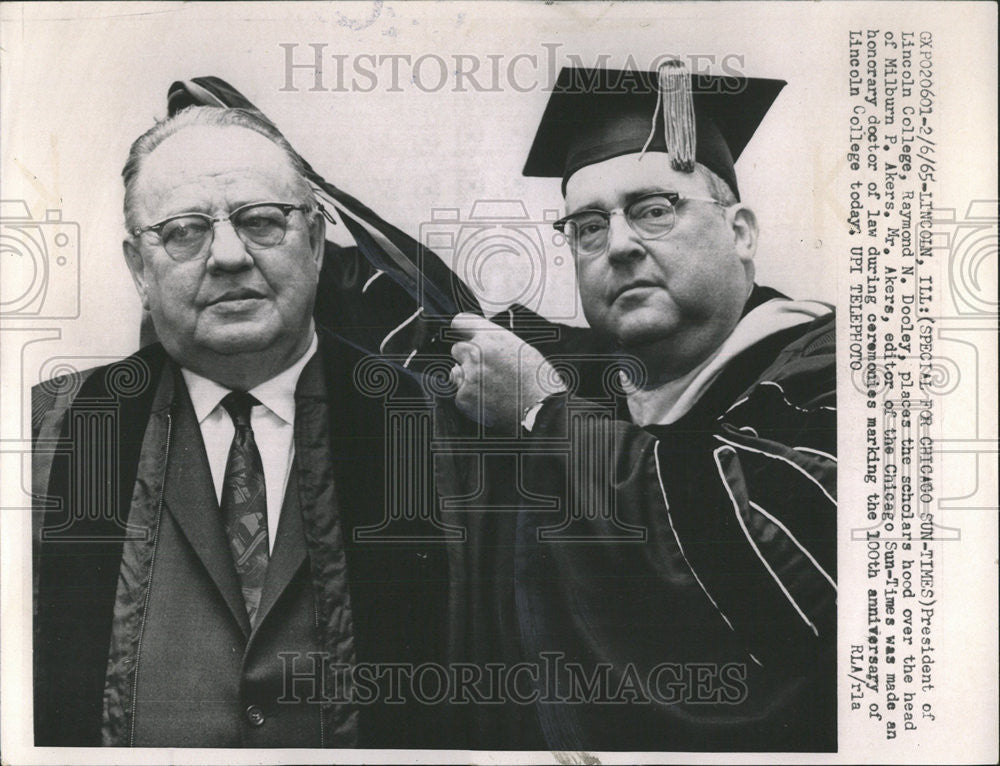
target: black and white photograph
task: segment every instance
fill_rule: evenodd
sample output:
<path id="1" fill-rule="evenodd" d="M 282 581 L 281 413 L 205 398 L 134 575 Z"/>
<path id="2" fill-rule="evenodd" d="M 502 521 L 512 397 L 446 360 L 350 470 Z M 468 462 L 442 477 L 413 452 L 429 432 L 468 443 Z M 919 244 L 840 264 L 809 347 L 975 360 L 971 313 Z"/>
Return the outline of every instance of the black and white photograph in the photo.
<path id="1" fill-rule="evenodd" d="M 3 763 L 981 763 L 997 759 L 997 318 L 996 5 L 974 2 L 359 2 L 7 2 L 0 5 L 0 286 L 2 631 L 0 677 Z"/>

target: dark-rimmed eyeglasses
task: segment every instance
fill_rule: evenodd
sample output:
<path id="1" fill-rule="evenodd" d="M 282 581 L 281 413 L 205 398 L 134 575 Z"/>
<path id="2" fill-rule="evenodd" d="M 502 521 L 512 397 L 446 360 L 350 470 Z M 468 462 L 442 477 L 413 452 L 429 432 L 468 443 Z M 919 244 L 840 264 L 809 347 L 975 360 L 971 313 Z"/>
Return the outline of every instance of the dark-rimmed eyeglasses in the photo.
<path id="1" fill-rule="evenodd" d="M 189 212 L 173 216 L 148 226 L 134 228 L 130 233 L 137 237 L 148 232 L 156 233 L 159 241 L 170 257 L 177 261 L 189 261 L 204 257 L 214 239 L 215 224 L 229 221 L 240 239 L 246 246 L 256 249 L 264 249 L 277 246 L 283 242 L 287 230 L 288 216 L 294 211 L 299 211 L 304 215 L 316 210 L 316 206 L 273 202 L 263 202 L 244 205 L 230 212 L 227 216 L 215 217 L 200 212 Z"/>
<path id="2" fill-rule="evenodd" d="M 651 240 L 659 239 L 672 231 L 676 218 L 676 207 L 679 201 L 706 202 L 725 207 L 719 201 L 710 198 L 682 196 L 674 192 L 654 192 L 637 198 L 624 207 L 608 211 L 596 209 L 587 209 L 576 212 L 554 222 L 553 227 L 566 236 L 574 256 L 589 256 L 603 254 L 608 249 L 610 221 L 612 216 L 621 214 L 634 232 L 644 239 Z"/>

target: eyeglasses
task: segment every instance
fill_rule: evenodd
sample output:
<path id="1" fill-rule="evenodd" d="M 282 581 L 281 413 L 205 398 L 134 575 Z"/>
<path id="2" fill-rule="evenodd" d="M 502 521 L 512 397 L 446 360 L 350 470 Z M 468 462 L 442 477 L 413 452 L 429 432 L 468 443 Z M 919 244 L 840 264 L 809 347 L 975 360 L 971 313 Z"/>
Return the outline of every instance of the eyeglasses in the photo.
<path id="1" fill-rule="evenodd" d="M 696 197 L 683 197 L 673 192 L 654 192 L 638 198 L 624 207 L 609 211 L 594 209 L 582 210 L 555 221 L 553 227 L 566 236 L 574 256 L 587 256 L 603 254 L 608 249 L 610 220 L 613 215 L 622 214 L 630 227 L 643 239 L 652 240 L 661 238 L 671 231 L 676 219 L 676 207 L 679 201 L 692 201 L 713 203 L 725 207 L 715 199 Z"/>
<path id="2" fill-rule="evenodd" d="M 155 233 L 169 256 L 177 261 L 190 261 L 206 255 L 214 238 L 215 224 L 229 221 L 242 242 L 250 248 L 265 249 L 279 245 L 283 242 L 287 228 L 287 217 L 294 211 L 300 211 L 304 215 L 315 210 L 315 206 L 272 202 L 246 204 L 222 217 L 213 217 L 204 213 L 192 212 L 174 216 L 149 226 L 135 228 L 130 232 L 137 237 L 147 232 Z"/>

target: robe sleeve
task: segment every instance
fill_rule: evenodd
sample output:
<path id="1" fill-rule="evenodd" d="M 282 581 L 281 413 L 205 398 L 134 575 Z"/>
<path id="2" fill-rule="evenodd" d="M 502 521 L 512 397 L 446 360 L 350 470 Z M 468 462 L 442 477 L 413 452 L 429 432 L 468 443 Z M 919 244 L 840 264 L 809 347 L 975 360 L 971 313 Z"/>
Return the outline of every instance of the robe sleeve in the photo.
<path id="1" fill-rule="evenodd" d="M 806 342 L 780 358 L 717 412 L 665 426 L 640 427 L 615 417 L 613 408 L 567 395 L 549 399 L 538 415 L 531 436 L 534 450 L 526 457 L 525 495 L 560 498 L 560 512 L 534 511 L 520 514 L 515 586 L 521 638 L 528 656 L 556 650 L 588 667 L 611 666 L 611 679 L 626 679 L 630 673 L 650 686 L 654 704 L 617 711 L 608 706 L 538 706 L 550 746 L 585 742 L 610 747 L 625 743 L 621 736 L 646 737 L 632 723 L 647 719 L 651 748 L 695 747 L 709 733 L 737 749 L 821 749 L 835 739 L 836 561 L 836 421 L 833 349 Z M 709 666 L 709 675 L 737 666 L 744 691 L 725 704 L 725 688 L 700 700 L 691 670 Z M 675 663 L 688 686 L 667 703 L 653 686 L 667 676 L 658 670 Z"/>
<path id="2" fill-rule="evenodd" d="M 835 412 L 829 404 L 802 413 L 782 413 L 799 422 L 772 427 L 745 425 L 734 417 L 723 418 L 713 430 L 643 429 L 628 423 L 579 414 L 590 409 L 568 399 L 552 405 L 537 428 L 542 433 L 571 432 L 570 458 L 564 462 L 567 510 L 580 542 L 607 540 L 622 546 L 629 532 L 653 571 L 657 568 L 656 553 L 680 558 L 717 619 L 739 638 L 755 662 L 778 656 L 785 663 L 798 655 L 795 648 L 834 631 L 836 584 L 836 495 L 834 443 Z M 589 452 L 593 474 L 588 476 L 586 462 L 578 453 Z M 781 400 L 780 388 L 758 394 Z M 555 461 L 549 459 L 543 470 L 551 471 Z M 770 406 L 795 408 L 774 400 Z"/>
<path id="3" fill-rule="evenodd" d="M 614 418 L 591 403 L 565 396 L 550 402 L 540 413 L 533 434 L 537 439 L 568 440 L 568 460 L 540 459 L 539 470 L 565 474 L 567 509 L 579 535 L 624 542 L 630 529 L 643 537 L 631 545 L 655 574 L 659 556 L 680 559 L 717 621 L 735 636 L 755 663 L 810 661 L 814 643 L 834 639 L 836 617 L 836 399 L 831 348 L 828 353 L 780 359 L 749 390 L 713 421 L 692 425 L 639 427 Z"/>

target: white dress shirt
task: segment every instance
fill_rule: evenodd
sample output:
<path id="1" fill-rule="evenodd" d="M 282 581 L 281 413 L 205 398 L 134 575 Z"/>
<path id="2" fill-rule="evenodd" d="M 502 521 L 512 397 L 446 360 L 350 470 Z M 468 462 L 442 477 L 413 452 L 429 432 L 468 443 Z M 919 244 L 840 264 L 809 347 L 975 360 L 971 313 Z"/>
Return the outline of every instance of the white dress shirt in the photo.
<path id="1" fill-rule="evenodd" d="M 251 410 L 251 426 L 263 465 L 266 494 L 269 552 L 273 552 L 281 509 L 294 454 L 294 441 L 295 391 L 301 372 L 318 348 L 317 338 L 314 332 L 309 348 L 292 366 L 249 391 L 260 403 Z M 228 455 L 235 431 L 231 417 L 221 405 L 221 400 L 231 391 L 217 383 L 186 369 L 181 368 L 201 431 L 215 488 L 217 500 L 221 503 L 221 495 Z"/>

